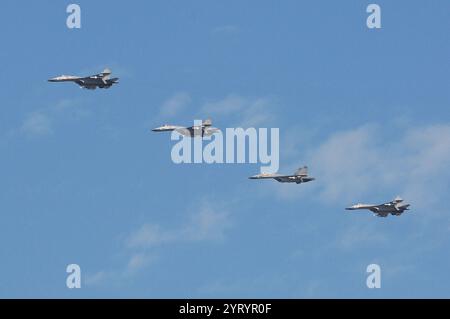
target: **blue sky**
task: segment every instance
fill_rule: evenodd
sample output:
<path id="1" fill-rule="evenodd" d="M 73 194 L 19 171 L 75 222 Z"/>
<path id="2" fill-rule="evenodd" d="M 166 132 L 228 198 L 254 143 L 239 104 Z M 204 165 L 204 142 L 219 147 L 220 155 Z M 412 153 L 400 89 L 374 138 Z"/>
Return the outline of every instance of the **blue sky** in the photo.
<path id="1" fill-rule="evenodd" d="M 77 1 L 82 10 L 82 29 L 70 31 L 66 26 L 66 1 L 3 1 L 1 18 L 0 115 L 0 297 L 63 297 L 213 298 L 220 297 L 293 298 L 316 297 L 450 297 L 449 260 L 450 210 L 446 202 L 449 193 L 450 135 L 449 1 L 377 1 L 382 10 L 382 30 L 369 30 L 365 25 L 367 1 L 194 1 L 133 1 L 125 3 L 106 1 Z M 306 163 L 317 181 L 299 186 L 246 179 L 259 171 L 259 165 L 173 165 L 170 136 L 151 134 L 150 129 L 165 123 L 184 124 L 210 116 L 216 126 L 223 128 L 244 125 L 280 128 L 280 172 L 289 172 Z M 84 91 L 72 84 L 49 84 L 46 79 L 62 74 L 94 74 L 106 67 L 110 67 L 121 83 L 109 90 Z M 412 210 L 399 218 L 376 219 L 369 213 L 348 213 L 343 208 L 356 202 L 384 202 L 399 194 L 412 204 Z M 83 285 L 79 290 L 67 290 L 65 266 L 73 263 L 81 265 Z M 366 267 L 375 262 L 382 268 L 382 289 L 371 290 L 366 287 Z"/>

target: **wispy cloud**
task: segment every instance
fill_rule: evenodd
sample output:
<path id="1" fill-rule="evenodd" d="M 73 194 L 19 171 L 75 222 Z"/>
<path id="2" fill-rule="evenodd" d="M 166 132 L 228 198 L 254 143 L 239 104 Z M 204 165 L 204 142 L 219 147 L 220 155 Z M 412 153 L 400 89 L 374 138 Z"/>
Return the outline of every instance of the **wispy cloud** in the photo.
<path id="1" fill-rule="evenodd" d="M 99 271 L 94 273 L 87 273 L 84 277 L 84 284 L 88 286 L 111 285 L 122 285 L 123 283 L 128 281 L 138 274 L 141 270 L 155 262 L 158 259 L 157 256 L 149 252 L 139 252 L 137 253 L 132 253 L 129 257 L 127 262 L 124 267 L 116 269 L 104 270 Z"/>
<path id="2" fill-rule="evenodd" d="M 102 283 L 112 278 L 114 278 L 115 274 L 111 272 L 101 271 L 100 271 L 93 274 L 87 274 L 84 278 L 84 284 L 88 286 L 94 286 Z"/>
<path id="3" fill-rule="evenodd" d="M 321 145 L 309 152 L 309 162 L 314 168 L 314 172 L 318 178 L 318 182 L 321 186 L 320 196 L 328 201 L 347 200 L 361 196 L 367 192 L 373 185 L 376 180 L 378 185 L 384 177 L 384 166 L 389 166 L 384 161 L 385 155 L 380 146 L 380 138 L 377 134 L 377 128 L 370 125 L 366 125 L 355 130 L 335 133 L 331 136 Z"/>
<path id="4" fill-rule="evenodd" d="M 450 124 L 436 125 L 408 128 L 402 135 L 395 137 L 386 135 L 381 126 L 374 124 L 367 124 L 355 129 L 333 133 L 321 144 L 312 146 L 308 149 L 304 150 L 303 161 L 310 164 L 311 172 L 318 180 L 308 188 L 326 202 L 334 204 L 348 204 L 356 200 L 374 201 L 387 192 L 391 192 L 391 196 L 402 195 L 415 206 L 424 208 L 437 203 L 447 192 L 450 172 L 446 169 L 450 163 Z M 279 187 L 281 197 L 298 196 L 298 192 L 290 192 L 288 187 Z"/>
<path id="5" fill-rule="evenodd" d="M 80 107 L 81 103 L 77 100 L 69 99 L 63 99 L 51 105 L 30 113 L 25 116 L 19 128 L 20 129 L 15 129 L 10 133 L 13 135 L 20 133 L 30 137 L 48 136 L 56 132 L 56 128 L 58 123 L 67 119 L 78 120 L 91 116 L 92 112 L 85 108 Z"/>
<path id="6" fill-rule="evenodd" d="M 132 255 L 130 258 L 126 267 L 126 272 L 128 273 L 132 273 L 132 274 L 144 268 L 156 260 L 156 258 L 154 255 L 143 252 L 139 253 L 137 253 Z"/>
<path id="7" fill-rule="evenodd" d="M 111 280 L 118 281 L 123 280 L 135 275 L 141 270 L 147 267 L 159 259 L 158 252 L 158 248 L 169 245 L 173 245 L 181 243 L 186 244 L 192 244 L 200 242 L 208 242 L 221 241 L 225 240 L 227 231 L 232 225 L 230 215 L 227 209 L 222 205 L 203 200 L 198 210 L 191 214 L 185 222 L 177 227 L 167 228 L 154 223 L 146 223 L 128 235 L 125 240 L 123 254 L 127 256 L 127 260 L 125 264 L 121 269 L 102 271 L 89 275 L 86 284 L 97 285 Z"/>
<path id="8" fill-rule="evenodd" d="M 217 204 L 212 205 L 211 203 L 204 201 L 199 211 L 191 216 L 190 220 L 187 225 L 183 229 L 181 233 L 185 240 L 190 241 L 221 241 L 225 239 L 226 232 L 232 225 L 229 211 L 222 207 L 215 208 Z"/>
<path id="9" fill-rule="evenodd" d="M 234 123 L 234 127 L 257 127 L 266 124 L 275 117 L 273 110 L 274 108 L 274 102 L 269 98 L 249 98 L 234 94 L 231 94 L 222 99 L 207 102 L 203 105 L 202 110 L 203 113 L 213 116 L 230 118 Z"/>
<path id="10" fill-rule="evenodd" d="M 337 238 L 336 247 L 340 249 L 345 250 L 351 251 L 358 247 L 366 247 L 371 244 L 379 246 L 381 244 L 388 243 L 388 236 L 384 233 L 380 232 L 375 228 L 370 225 L 357 226 L 353 225 L 353 226 L 346 228 L 342 233 L 338 234 Z"/>
<path id="11" fill-rule="evenodd" d="M 155 224 L 144 224 L 136 231 L 132 233 L 129 237 L 127 241 L 127 246 L 132 249 L 147 248 L 155 247 L 160 245 L 171 241 L 176 240 L 176 236 L 174 236 L 172 232 L 166 230 L 162 230 L 160 226 Z"/>
<path id="12" fill-rule="evenodd" d="M 176 93 L 165 101 L 163 103 L 160 109 L 160 116 L 165 117 L 169 117 L 177 115 L 182 111 L 186 108 L 185 107 L 189 105 L 191 101 L 191 98 L 189 94 L 185 92 L 179 92 L 177 93 Z"/>
<path id="13" fill-rule="evenodd" d="M 49 135 L 53 133 L 52 122 L 50 118 L 46 113 L 42 112 L 34 112 L 27 115 L 22 124 L 20 130 L 23 133 L 28 136 L 42 136 Z"/>
<path id="14" fill-rule="evenodd" d="M 155 247 L 170 243 L 183 242 L 195 242 L 200 241 L 223 240 L 225 237 L 225 232 L 231 225 L 228 212 L 222 208 L 214 209 L 210 203 L 203 201 L 199 210 L 192 214 L 187 222 L 179 227 L 174 229 L 163 229 L 159 224 L 148 223 L 143 225 L 129 236 L 127 240 L 127 246 L 131 249 L 146 249 Z"/>

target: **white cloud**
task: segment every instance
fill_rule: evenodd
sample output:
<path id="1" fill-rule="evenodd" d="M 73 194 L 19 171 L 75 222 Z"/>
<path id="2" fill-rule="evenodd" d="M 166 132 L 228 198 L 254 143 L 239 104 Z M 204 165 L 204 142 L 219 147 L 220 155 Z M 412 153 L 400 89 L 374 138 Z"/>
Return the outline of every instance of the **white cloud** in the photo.
<path id="1" fill-rule="evenodd" d="M 164 228 L 159 225 L 151 223 L 146 223 L 129 235 L 125 240 L 125 254 L 127 257 L 126 265 L 121 268 L 109 271 L 101 271 L 87 276 L 86 284 L 93 285 L 97 285 L 112 282 L 119 282 L 137 274 L 141 270 L 147 267 L 158 259 L 157 250 L 160 246 L 182 243 L 191 243 L 221 241 L 225 239 L 226 231 L 231 227 L 230 215 L 221 205 L 213 204 L 203 200 L 198 210 L 191 214 L 186 223 L 173 228 Z M 213 207 L 220 207 L 215 209 Z"/>
<path id="2" fill-rule="evenodd" d="M 216 211 L 208 202 L 204 202 L 200 210 L 192 216 L 190 221 L 181 233 L 185 240 L 195 241 L 212 240 L 223 240 L 225 237 L 225 233 L 231 225 L 229 213 L 225 210 Z"/>
<path id="3" fill-rule="evenodd" d="M 223 115 L 223 114 L 227 115 L 232 113 L 237 112 L 245 108 L 248 103 L 247 99 L 238 95 L 231 94 L 223 99 L 210 102 L 206 103 L 203 107 L 204 110 L 213 113 Z"/>
<path id="4" fill-rule="evenodd" d="M 247 98 L 235 94 L 231 94 L 220 100 L 211 101 L 204 104 L 202 108 L 203 113 L 219 117 L 228 117 L 232 119 L 235 127 L 257 127 L 266 123 L 270 120 L 274 118 L 273 107 L 273 102 L 268 98 Z"/>
<path id="5" fill-rule="evenodd" d="M 142 253 L 137 253 L 131 256 L 127 265 L 127 272 L 132 274 L 138 271 L 147 266 L 155 260 L 155 258 L 151 254 L 140 252 Z"/>
<path id="6" fill-rule="evenodd" d="M 42 136 L 51 134 L 53 132 L 52 127 L 52 122 L 50 118 L 45 113 L 41 112 L 33 112 L 35 113 L 28 114 L 21 126 L 21 131 L 25 134 L 31 136 Z"/>
<path id="7" fill-rule="evenodd" d="M 321 185 L 320 196 L 330 201 L 345 200 L 361 196 L 369 189 L 376 185 L 380 185 L 383 174 L 382 173 L 386 154 L 377 144 L 376 128 L 370 125 L 361 127 L 355 130 L 336 133 L 329 138 L 321 145 L 309 152 L 309 158 L 308 162 L 314 168 L 312 173 L 317 177 L 317 183 Z"/>
<path id="8" fill-rule="evenodd" d="M 128 246 L 131 248 L 143 248 L 157 246 L 163 243 L 169 242 L 174 239 L 171 233 L 166 231 L 163 231 L 159 225 L 149 224 L 144 224 L 142 227 L 132 234 L 130 236 L 128 240 Z"/>
<path id="9" fill-rule="evenodd" d="M 162 229 L 160 225 L 148 223 L 143 225 L 129 236 L 127 240 L 127 246 L 131 249 L 146 249 L 160 246 L 167 243 L 186 242 L 208 241 L 213 240 L 223 240 L 225 237 L 225 232 L 231 225 L 228 212 L 222 209 L 216 210 L 212 208 L 212 205 L 204 201 L 199 210 L 192 214 L 186 224 L 174 229 Z"/>
<path id="10" fill-rule="evenodd" d="M 318 179 L 302 194 L 310 196 L 313 191 L 320 199 L 332 204 L 349 204 L 355 201 L 371 201 L 380 200 L 388 193 L 392 196 L 401 195 L 415 207 L 429 208 L 447 195 L 450 176 L 449 166 L 450 162 L 450 124 L 406 128 L 405 133 L 395 136 L 385 134 L 382 126 L 370 124 L 355 129 L 334 133 L 322 143 L 305 150 L 303 162 L 310 164 L 311 175 Z M 293 192 L 290 187 L 278 187 L 280 195 L 284 197 L 297 197 L 299 192 Z"/>
<path id="11" fill-rule="evenodd" d="M 115 274 L 111 272 L 101 271 L 98 272 L 93 274 L 87 274 L 84 279 L 84 284 L 88 286 L 94 286 L 105 282 L 110 280 L 114 278 Z"/>
<path id="12" fill-rule="evenodd" d="M 373 244 L 378 246 L 382 244 L 388 243 L 388 236 L 384 233 L 379 232 L 379 230 L 369 224 L 370 225 L 354 225 L 345 229 L 343 232 L 338 235 L 337 240 L 336 246 L 341 249 L 351 251 L 358 247 L 367 247 L 367 245 Z"/>
<path id="13" fill-rule="evenodd" d="M 124 267 L 112 270 L 102 270 L 92 274 L 89 273 L 85 275 L 84 284 L 88 286 L 111 285 L 121 285 L 124 281 L 128 281 L 134 277 L 139 271 L 148 266 L 152 263 L 157 259 L 154 254 L 147 252 L 138 252 L 130 255 L 128 261 Z"/>
<path id="14" fill-rule="evenodd" d="M 34 112 L 27 114 L 19 128 L 11 131 L 14 136 L 17 132 L 29 136 L 45 136 L 54 133 L 56 124 L 64 121 L 70 118 L 71 119 L 79 120 L 91 116 L 92 112 L 88 109 L 80 107 L 80 101 L 71 99 L 63 99 L 49 106 L 40 109 Z"/>
<path id="15" fill-rule="evenodd" d="M 166 117 L 170 116 L 174 116 L 178 114 L 191 102 L 191 98 L 189 94 L 185 92 L 178 92 L 165 101 L 161 106 L 160 115 Z"/>
<path id="16" fill-rule="evenodd" d="M 76 104 L 75 100 L 69 99 L 62 99 L 55 104 L 53 108 L 56 111 L 62 111 L 70 109 L 76 106 L 77 102 Z"/>
<path id="17" fill-rule="evenodd" d="M 47 114 L 53 118 L 57 118 L 59 121 L 60 119 L 70 117 L 74 119 L 81 119 L 90 117 L 92 114 L 92 110 L 83 107 L 83 103 L 79 100 L 73 99 L 62 99 L 54 105 L 46 110 Z"/>
<path id="18" fill-rule="evenodd" d="M 180 243 L 187 243 L 221 241 L 225 239 L 225 233 L 231 227 L 230 214 L 221 205 L 213 204 L 203 200 L 198 210 L 191 214 L 186 223 L 177 227 L 165 229 L 159 225 L 151 223 L 144 224 L 138 229 L 129 235 L 126 241 L 127 249 L 133 253 L 128 263 L 127 271 L 133 272 L 146 266 L 156 258 L 156 254 L 155 249 L 161 246 Z M 220 207 L 215 210 L 213 206 Z"/>
<path id="19" fill-rule="evenodd" d="M 436 203 L 445 198 L 449 190 L 450 171 L 448 169 L 450 165 L 450 125 L 436 125 L 434 126 L 411 130 L 404 139 L 405 149 L 409 152 L 409 156 L 404 158 L 407 176 L 405 177 L 405 193 L 416 200 L 423 208 Z"/>

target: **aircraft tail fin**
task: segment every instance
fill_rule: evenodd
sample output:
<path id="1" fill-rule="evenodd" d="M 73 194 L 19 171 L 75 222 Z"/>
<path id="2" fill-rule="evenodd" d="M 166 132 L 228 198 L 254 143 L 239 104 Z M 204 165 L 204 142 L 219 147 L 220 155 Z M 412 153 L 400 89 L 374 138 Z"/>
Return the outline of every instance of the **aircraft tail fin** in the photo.
<path id="1" fill-rule="evenodd" d="M 308 174 L 308 168 L 309 167 L 305 166 L 301 168 L 300 168 L 297 170 L 296 170 L 294 174 L 297 175 L 307 176 Z"/>
<path id="2" fill-rule="evenodd" d="M 107 80 L 109 79 L 112 72 L 111 71 L 109 68 L 105 68 L 100 74 L 101 75 L 103 80 Z"/>
<path id="3" fill-rule="evenodd" d="M 394 200 L 393 201 L 397 203 L 403 202 L 403 200 L 400 196 L 396 196 Z"/>
<path id="4" fill-rule="evenodd" d="M 202 123 L 203 126 L 212 126 L 212 122 L 211 119 L 205 119 L 207 120 L 203 120 Z"/>

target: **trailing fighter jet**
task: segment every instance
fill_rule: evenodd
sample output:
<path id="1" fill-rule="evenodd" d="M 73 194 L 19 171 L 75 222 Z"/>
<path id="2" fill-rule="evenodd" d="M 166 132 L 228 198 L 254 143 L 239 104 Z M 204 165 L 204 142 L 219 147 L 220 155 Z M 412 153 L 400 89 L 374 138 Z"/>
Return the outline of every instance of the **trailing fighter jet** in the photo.
<path id="1" fill-rule="evenodd" d="M 410 205 L 404 203 L 403 199 L 397 196 L 393 201 L 379 205 L 359 204 L 354 205 L 350 207 L 346 208 L 346 210 L 356 210 L 367 209 L 371 211 L 379 217 L 386 217 L 390 214 L 395 216 L 399 216 L 405 212 L 403 211 L 409 210 Z"/>
<path id="2" fill-rule="evenodd" d="M 59 76 L 48 80 L 50 82 L 73 82 L 77 84 L 81 87 L 87 89 L 95 90 L 97 88 L 108 89 L 113 85 L 118 83 L 119 78 L 114 78 L 110 79 L 111 71 L 112 70 L 106 69 L 104 71 L 96 75 L 85 77 L 81 77 L 66 75 Z"/>
<path id="3" fill-rule="evenodd" d="M 292 175 L 269 174 L 259 174 L 248 178 L 251 179 L 274 179 L 279 182 L 286 183 L 297 183 L 297 184 L 309 182 L 315 180 L 315 178 L 311 177 L 308 176 L 308 168 L 309 167 L 305 166 L 304 167 L 299 169 Z"/>
<path id="4" fill-rule="evenodd" d="M 195 137 L 202 136 L 200 137 L 210 136 L 220 131 L 221 130 L 212 126 L 212 121 L 210 119 L 202 121 L 201 125 L 195 125 L 190 127 L 186 127 L 170 125 L 166 124 L 157 128 L 151 130 L 154 132 L 160 132 L 175 131 L 184 136 L 191 137 Z"/>

